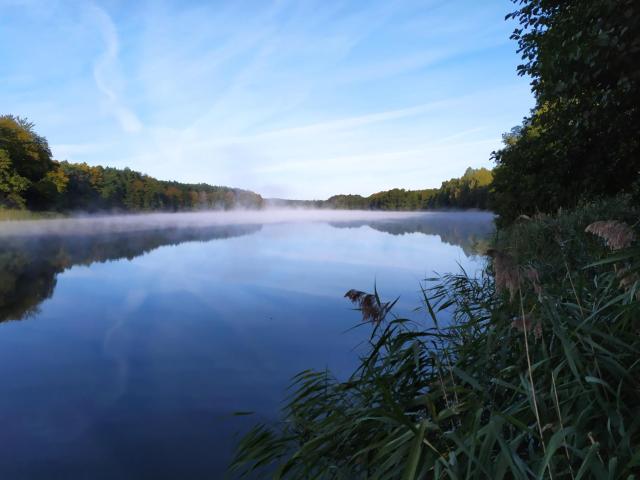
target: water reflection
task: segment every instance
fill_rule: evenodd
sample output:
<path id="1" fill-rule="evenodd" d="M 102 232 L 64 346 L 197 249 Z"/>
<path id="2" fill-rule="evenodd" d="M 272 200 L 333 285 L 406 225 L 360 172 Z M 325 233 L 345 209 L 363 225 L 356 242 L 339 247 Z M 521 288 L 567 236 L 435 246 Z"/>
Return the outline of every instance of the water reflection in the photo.
<path id="1" fill-rule="evenodd" d="M 408 215 L 337 215 L 286 221 L 272 214 L 262 222 L 234 217 L 237 223 L 203 225 L 202 216 L 172 216 L 173 225 L 134 222 L 140 218 L 127 219 L 119 228 L 94 221 L 81 223 L 84 229 L 71 229 L 70 222 L 9 228 L 0 223 L 0 319 L 31 318 L 22 322 L 7 322 L 0 326 L 0 461 L 0 479 L 81 478 L 104 479 L 222 478 L 234 445 L 234 435 L 259 420 L 275 422 L 290 378 L 301 370 L 328 368 L 344 379 L 357 365 L 358 347 L 368 335 L 367 328 L 351 329 L 361 318 L 341 295 L 350 288 L 368 290 L 375 284 L 385 299 L 400 298 L 395 313 L 414 317 L 419 297 L 419 282 L 432 271 L 453 272 L 460 264 L 469 272 L 483 263 L 473 256 L 475 242 L 491 230 L 491 215 L 462 213 Z M 256 411 L 256 417 L 236 417 L 232 411 Z"/>
<path id="2" fill-rule="evenodd" d="M 82 235 L 10 236 L 0 239 L 0 321 L 21 319 L 36 313 L 40 303 L 52 296 L 56 285 L 56 279 L 59 274 L 75 265 L 88 265 L 126 258 L 130 260 L 160 247 L 196 241 L 204 242 L 252 234 L 260 230 L 261 225 L 231 225 L 223 226 L 137 231 L 108 234 L 104 232 L 94 234 L 86 233 Z"/>
<path id="3" fill-rule="evenodd" d="M 394 235 L 402 235 L 412 233 L 418 233 L 438 236 L 443 243 L 461 247 L 465 255 L 469 256 L 481 254 L 485 251 L 488 240 L 493 231 L 493 214 L 484 212 L 435 212 L 427 214 L 404 219 L 400 221 L 388 219 L 354 222 L 332 222 L 331 225 L 338 228 L 352 228 L 366 225 L 376 230 Z"/>
<path id="4" fill-rule="evenodd" d="M 68 231 L 59 231 L 54 234 L 36 235 L 32 234 L 0 236 L 0 322 L 25 318 L 37 312 L 39 305 L 54 293 L 57 275 L 75 265 L 89 265 L 95 262 L 103 262 L 125 258 L 130 260 L 162 246 L 195 241 L 204 242 L 252 234 L 260 230 L 262 225 L 219 225 L 204 227 L 193 226 L 110 233 L 103 230 L 70 235 Z M 378 220 L 342 221 L 328 222 L 334 228 L 352 228 L 369 227 L 375 230 L 395 235 L 418 233 L 426 235 L 436 235 L 445 243 L 461 247 L 466 256 L 474 255 L 483 249 L 486 241 L 492 231 L 491 213 L 431 213 L 412 217 L 386 218 Z"/>

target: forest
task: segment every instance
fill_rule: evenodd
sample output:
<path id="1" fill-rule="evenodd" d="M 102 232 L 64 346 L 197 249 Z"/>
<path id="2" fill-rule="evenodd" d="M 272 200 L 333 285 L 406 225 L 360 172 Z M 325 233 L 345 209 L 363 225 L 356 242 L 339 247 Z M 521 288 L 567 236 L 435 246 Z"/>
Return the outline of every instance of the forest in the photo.
<path id="1" fill-rule="evenodd" d="M 637 2 L 632 0 L 598 1 L 522 0 L 517 3 L 521 6 L 506 18 L 520 23 L 511 36 L 516 42 L 523 61 L 516 72 L 530 79 L 536 104 L 522 122 L 503 135 L 504 147 L 492 153 L 495 169 L 468 169 L 462 177 L 443 182 L 440 188 L 413 191 L 394 189 L 363 197 L 359 195 L 336 195 L 326 200 L 307 201 L 269 200 L 269 205 L 356 209 L 417 210 L 439 208 L 488 208 L 498 214 L 500 225 L 507 225 L 520 216 L 554 212 L 561 208 L 572 208 L 583 202 L 624 194 L 630 195 L 636 203 L 640 197 L 640 173 L 639 96 L 640 19 Z M 19 117 L 0 115 L 0 207 L 58 211 L 91 211 L 107 210 L 130 211 L 164 210 L 169 211 L 235 207 L 260 208 L 265 202 L 257 193 L 226 187 L 162 181 L 136 171 L 54 161 L 46 139 L 35 132 L 33 124 Z"/>
<path id="2" fill-rule="evenodd" d="M 492 172 L 485 168 L 474 169 L 469 167 L 461 178 L 453 178 L 443 182 L 439 188 L 420 190 L 412 190 L 396 189 L 375 193 L 367 197 L 362 197 L 358 195 L 338 195 L 330 197 L 325 203 L 333 208 L 354 209 L 391 210 L 420 210 L 453 208 L 466 209 L 486 209 L 488 206 L 489 190 L 492 179 Z"/>
<path id="3" fill-rule="evenodd" d="M 47 140 L 35 132 L 33 123 L 19 117 L 5 115 L 0 117 L 0 208 L 27 209 L 32 211 L 83 212 L 109 211 L 113 212 L 174 211 L 242 208 L 258 209 L 265 206 L 345 209 L 386 210 L 471 209 L 488 209 L 492 170 L 468 168 L 462 177 L 444 181 L 439 188 L 416 190 L 395 189 L 375 193 L 367 197 L 356 195 L 335 195 L 326 200 L 311 201 L 270 199 L 265 201 L 259 194 L 247 190 L 204 184 L 186 184 L 173 181 L 162 181 L 128 168 L 121 169 L 53 160 Z"/>
<path id="4" fill-rule="evenodd" d="M 463 238 L 467 253 L 484 255 L 478 270 L 436 274 L 417 283 L 415 309 L 395 308 L 399 298 L 386 298 L 373 277 L 371 292 L 345 287 L 344 308 L 357 310 L 357 324 L 365 333 L 353 352 L 359 361 L 350 374 L 325 366 L 300 371 L 291 381 L 277 419 L 237 408 L 236 416 L 254 415 L 255 425 L 239 439 L 229 473 L 246 478 L 309 479 L 523 479 L 527 480 L 638 479 L 640 475 L 640 7 L 639 0 L 511 0 L 512 41 L 520 60 L 515 73 L 530 82 L 534 105 L 521 122 L 503 135 L 503 146 L 490 154 L 494 169 L 468 169 L 461 177 L 447 180 L 438 188 L 415 190 L 394 189 L 365 196 L 344 194 L 317 201 L 264 199 L 256 193 L 227 187 L 162 181 L 136 171 L 54 160 L 46 139 L 25 119 L 10 115 L 0 116 L 0 208 L 29 212 L 172 211 L 211 209 L 286 207 L 399 210 L 464 208 L 487 209 L 496 214 L 496 228 L 489 244 L 478 245 L 461 227 L 445 233 L 449 242 Z M 0 247 L 0 320 L 25 318 L 53 293 L 57 276 L 70 266 L 137 255 L 163 245 L 251 234 L 258 226 L 186 232 L 139 232 L 112 237 L 31 239 L 9 238 Z M 415 231 L 378 222 L 370 227 L 392 234 Z M 133 451 L 124 443 L 122 459 Z M 269 332 L 287 339 L 286 330 Z M 264 392 L 256 382 L 258 401 Z M 458 18 L 442 28 L 455 28 Z"/>
<path id="5" fill-rule="evenodd" d="M 310 208 L 325 208 L 359 210 L 401 210 L 411 211 L 441 209 L 488 209 L 490 188 L 493 175 L 491 170 L 484 168 L 475 169 L 470 167 L 465 172 L 462 177 L 444 181 L 439 188 L 435 188 L 419 190 L 408 190 L 397 188 L 372 194 L 366 197 L 360 195 L 348 194 L 335 195 L 326 200 L 299 200 L 265 199 L 267 205 L 277 207 Z"/>
<path id="6" fill-rule="evenodd" d="M 26 208 L 30 210 L 97 212 L 95 211 L 149 211 L 153 210 L 172 211 L 208 209 L 259 208 L 263 205 L 262 196 L 246 190 L 203 184 L 186 184 L 173 181 L 162 181 L 132 170 L 72 163 L 53 160 L 47 141 L 35 132 L 33 123 L 19 117 L 5 115 L 0 117 L 0 207 L 13 208 Z"/>

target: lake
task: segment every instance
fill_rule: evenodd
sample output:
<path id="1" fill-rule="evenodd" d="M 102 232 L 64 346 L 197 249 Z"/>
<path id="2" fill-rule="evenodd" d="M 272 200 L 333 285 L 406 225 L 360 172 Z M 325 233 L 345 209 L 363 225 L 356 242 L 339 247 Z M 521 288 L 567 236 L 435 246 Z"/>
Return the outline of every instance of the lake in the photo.
<path id="1" fill-rule="evenodd" d="M 351 288 L 372 292 L 375 285 L 383 300 L 399 298 L 396 314 L 420 317 L 420 281 L 434 274 L 480 267 L 477 247 L 492 233 L 492 214 L 476 212 L 388 213 L 375 212 L 281 211 L 138 215 L 31 222 L 0 222 L 0 479 L 137 478 L 222 478 L 238 435 L 256 421 L 276 421 L 289 379 L 303 368 L 330 369 L 345 378 L 357 364 L 358 346 L 369 335 L 368 325 L 353 329 L 361 316 L 343 296 Z M 235 411 L 255 411 L 254 417 L 232 416 Z"/>

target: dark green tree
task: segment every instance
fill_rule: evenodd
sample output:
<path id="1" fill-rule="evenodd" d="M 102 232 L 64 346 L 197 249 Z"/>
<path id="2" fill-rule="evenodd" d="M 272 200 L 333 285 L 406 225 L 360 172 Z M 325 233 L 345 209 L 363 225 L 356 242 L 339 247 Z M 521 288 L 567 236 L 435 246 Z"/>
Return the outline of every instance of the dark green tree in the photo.
<path id="1" fill-rule="evenodd" d="M 37 134 L 34 129 L 34 124 L 22 118 L 10 115 L 2 115 L 0 119 L 0 147 L 8 157 L 11 164 L 9 168 L 12 172 L 7 175 L 19 184 L 18 188 L 21 192 L 12 194 L 14 207 L 26 205 L 33 208 L 37 208 L 51 201 L 50 197 L 56 190 L 55 186 L 46 175 L 55 168 L 49 147 L 45 138 Z M 24 189 L 25 182 L 19 179 L 26 179 L 28 188 Z"/>
<path id="2" fill-rule="evenodd" d="M 523 62 L 518 68 L 518 73 L 530 77 L 536 105 L 530 116 L 525 119 L 521 127 L 507 136 L 504 148 L 494 153 L 496 163 L 493 207 L 500 215 L 503 222 L 509 222 L 519 215 L 573 206 L 580 200 L 612 195 L 632 189 L 640 174 L 640 113 L 638 102 L 640 95 L 640 3 L 636 0 L 516 0 L 519 8 L 509 16 L 520 23 L 511 37 L 517 41 Z"/>

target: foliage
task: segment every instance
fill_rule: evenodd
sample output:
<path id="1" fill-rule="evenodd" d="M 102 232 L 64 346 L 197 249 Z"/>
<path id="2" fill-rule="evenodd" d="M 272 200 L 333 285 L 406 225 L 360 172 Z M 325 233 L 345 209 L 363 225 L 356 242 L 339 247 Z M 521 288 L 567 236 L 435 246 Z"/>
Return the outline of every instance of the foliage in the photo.
<path id="1" fill-rule="evenodd" d="M 451 179 L 442 183 L 440 188 L 411 191 L 400 189 L 394 189 L 373 194 L 367 198 L 356 195 L 338 195 L 330 198 L 325 202 L 333 208 L 385 210 L 419 210 L 443 208 L 473 208 L 486 209 L 489 189 L 492 179 L 492 172 L 484 168 L 476 169 L 468 168 L 462 177 Z"/>
<path id="2" fill-rule="evenodd" d="M 421 210 L 447 208 L 454 208 L 467 209 L 471 208 L 482 209 L 487 209 L 489 190 L 492 179 L 492 172 L 484 168 L 476 169 L 468 168 L 462 177 L 451 179 L 442 183 L 440 188 L 417 190 L 393 189 L 376 193 L 366 197 L 359 195 L 335 195 L 324 201 L 272 200 L 270 204 L 274 206 L 295 207 L 347 209 L 370 210 Z"/>
<path id="3" fill-rule="evenodd" d="M 13 207 L 22 208 L 25 204 L 24 193 L 29 187 L 29 180 L 19 175 L 14 169 L 8 154 L 4 149 L 0 149 L 0 207 Z"/>
<path id="4" fill-rule="evenodd" d="M 443 182 L 440 188 L 429 202 L 432 207 L 482 208 L 486 209 L 488 205 L 488 201 L 489 187 L 493 179 L 493 172 L 485 168 L 474 169 L 469 167 L 462 177 Z"/>
<path id="5" fill-rule="evenodd" d="M 495 169 L 493 208 L 507 224 L 519 215 L 554 211 L 559 207 L 573 206 L 580 200 L 614 195 L 620 192 L 631 192 L 640 178 L 640 138 L 637 133 L 640 127 L 640 111 L 637 100 L 640 96 L 640 4 L 634 0 L 518 0 L 519 8 L 507 17 L 516 19 L 520 24 L 512 36 L 518 43 L 523 62 L 518 68 L 519 74 L 530 76 L 537 104 L 530 116 L 507 136 L 504 148 L 494 153 Z"/>
<path id="6" fill-rule="evenodd" d="M 204 184 L 187 184 L 159 180 L 126 168 L 122 170 L 108 167 L 90 166 L 85 163 L 77 164 L 53 161 L 46 139 L 35 133 L 33 124 L 21 118 L 7 115 L 0 117 L 0 206 L 47 210 L 69 211 L 74 210 L 92 211 L 103 210 L 134 211 L 164 210 L 169 211 L 202 209 L 256 208 L 262 207 L 262 197 L 250 191 Z"/>
<path id="7" fill-rule="evenodd" d="M 15 207 L 23 207 L 32 198 L 37 198 L 40 185 L 47 173 L 53 166 L 51 155 L 46 139 L 38 135 L 33 129 L 34 125 L 23 118 L 3 114 L 0 118 L 0 204 Z"/>
<path id="8" fill-rule="evenodd" d="M 640 250 L 638 243 L 610 254 L 600 238 L 584 231 L 593 220 L 613 220 L 607 215 L 629 215 L 630 209 L 623 199 L 606 204 L 588 204 L 573 212 L 523 221 L 502 232 L 492 253 L 495 260 L 475 278 L 464 273 L 439 277 L 424 290 L 424 318 L 416 321 L 391 317 L 369 324 L 372 329 L 369 348 L 357 371 L 346 381 L 340 381 L 327 372 L 304 371 L 295 378 L 281 425 L 257 427 L 241 440 L 233 468 L 244 473 L 259 471 L 274 478 L 405 478 L 634 478 L 640 467 L 640 420 L 637 415 L 640 342 L 638 335 Z M 633 279 L 622 284 L 619 271 L 623 268 Z M 514 295 L 510 295 L 507 280 L 514 281 Z M 498 254 L 511 261 L 496 262 Z M 510 276 L 497 269 L 511 268 Z M 385 308 L 375 293 L 380 309 Z"/>
<path id="9" fill-rule="evenodd" d="M 228 209 L 237 207 L 258 208 L 262 207 L 262 198 L 257 194 L 248 191 L 226 187 L 211 186 L 206 184 L 184 184 L 176 182 L 162 181 L 126 168 L 122 170 L 109 167 L 93 166 L 60 162 L 58 168 L 59 176 L 68 179 L 62 194 L 57 197 L 55 201 L 58 209 L 67 210 L 114 210 L 137 211 L 164 210 L 172 211 L 202 209 Z"/>
<path id="10" fill-rule="evenodd" d="M 0 120 L 0 147 L 6 151 L 13 164 L 13 166 L 18 174 L 32 181 L 37 181 L 43 178 L 52 166 L 51 153 L 46 139 L 34 132 L 34 124 L 25 119 L 9 115 L 1 115 Z"/>

